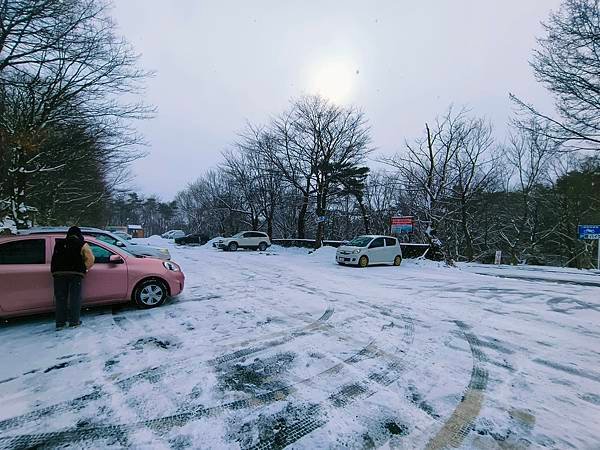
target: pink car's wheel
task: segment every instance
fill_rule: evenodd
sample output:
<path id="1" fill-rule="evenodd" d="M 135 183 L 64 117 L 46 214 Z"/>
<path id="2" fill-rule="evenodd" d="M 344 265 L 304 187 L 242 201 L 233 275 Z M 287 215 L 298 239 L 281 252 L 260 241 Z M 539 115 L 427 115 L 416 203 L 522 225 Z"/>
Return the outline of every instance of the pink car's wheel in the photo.
<path id="1" fill-rule="evenodd" d="M 144 281 L 137 286 L 134 295 L 134 299 L 137 305 L 142 308 L 153 308 L 162 305 L 165 301 L 168 295 L 168 291 L 163 282 L 155 279 L 151 279 Z"/>

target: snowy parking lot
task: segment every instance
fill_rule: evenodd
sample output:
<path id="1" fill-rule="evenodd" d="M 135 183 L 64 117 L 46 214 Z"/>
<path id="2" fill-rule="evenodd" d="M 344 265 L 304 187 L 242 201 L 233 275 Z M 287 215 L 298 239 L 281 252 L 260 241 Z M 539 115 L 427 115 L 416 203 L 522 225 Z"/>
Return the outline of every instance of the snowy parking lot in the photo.
<path id="1" fill-rule="evenodd" d="M 186 288 L 180 296 L 157 309 L 139 310 L 129 306 L 97 308 L 83 314 L 84 327 L 55 332 L 52 315 L 13 320 L 0 327 L 0 448 L 58 447 L 89 448 L 123 447 L 146 448 L 368 448 L 598 448 L 600 436 L 600 274 L 588 271 L 550 269 L 489 267 L 473 264 L 450 268 L 428 261 L 405 260 L 400 267 L 381 266 L 362 269 L 338 266 L 334 261 L 335 248 L 324 248 L 310 255 L 306 250 L 273 248 L 265 252 L 239 251 L 231 254 L 206 247 L 170 247 L 173 258 L 186 272 Z"/>

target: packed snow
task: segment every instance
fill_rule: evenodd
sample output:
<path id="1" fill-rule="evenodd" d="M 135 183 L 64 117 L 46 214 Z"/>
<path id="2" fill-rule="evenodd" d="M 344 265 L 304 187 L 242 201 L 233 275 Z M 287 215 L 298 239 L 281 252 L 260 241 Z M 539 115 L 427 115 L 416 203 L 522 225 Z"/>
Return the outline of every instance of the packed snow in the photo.
<path id="1" fill-rule="evenodd" d="M 215 448 L 407 448 L 599 448 L 600 420 L 600 280 L 598 272 L 534 268 L 513 268 L 460 264 L 454 269 L 435 262 L 405 260 L 400 267 L 381 266 L 362 269 L 338 266 L 334 261 L 335 248 L 323 248 L 310 254 L 306 249 L 272 248 L 265 252 L 221 252 L 209 246 L 181 247 L 155 236 L 143 241 L 168 247 L 187 275 L 184 293 L 158 309 L 138 310 L 131 306 L 96 308 L 83 313 L 84 327 L 55 332 L 52 315 L 13 320 L 0 327 L 0 448 L 56 447 Z"/>
<path id="2" fill-rule="evenodd" d="M 0 232 L 1 232 L 5 230 L 10 230 L 11 233 L 16 234 L 17 230 L 17 227 L 15 222 L 11 219 L 7 217 L 4 218 L 0 217 Z"/>

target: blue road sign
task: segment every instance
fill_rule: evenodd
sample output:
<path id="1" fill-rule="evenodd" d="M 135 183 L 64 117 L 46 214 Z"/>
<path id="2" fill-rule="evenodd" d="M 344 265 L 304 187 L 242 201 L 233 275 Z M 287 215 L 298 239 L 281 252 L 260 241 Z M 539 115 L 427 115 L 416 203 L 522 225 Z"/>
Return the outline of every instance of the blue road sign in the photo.
<path id="1" fill-rule="evenodd" d="M 600 225 L 579 225 L 578 227 L 579 239 L 592 240 L 600 239 Z"/>

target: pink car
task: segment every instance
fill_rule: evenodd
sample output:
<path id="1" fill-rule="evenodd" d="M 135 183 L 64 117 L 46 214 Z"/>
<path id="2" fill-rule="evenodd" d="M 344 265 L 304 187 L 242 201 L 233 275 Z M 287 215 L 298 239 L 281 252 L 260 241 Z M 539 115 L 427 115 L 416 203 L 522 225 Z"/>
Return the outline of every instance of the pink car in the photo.
<path id="1" fill-rule="evenodd" d="M 177 295 L 183 290 L 185 277 L 179 266 L 173 262 L 150 258 L 142 258 L 136 257 L 117 247 L 112 246 L 94 238 L 86 236 L 86 241 L 90 246 L 95 257 L 95 264 L 86 275 L 83 285 L 83 306 L 128 302 L 132 300 L 140 307 L 145 308 L 160 306 L 168 297 Z M 53 311 L 55 307 L 53 295 L 53 280 L 50 271 L 50 263 L 56 239 L 64 239 L 65 234 L 38 234 L 0 237 L 0 317 L 11 317 Z"/>

